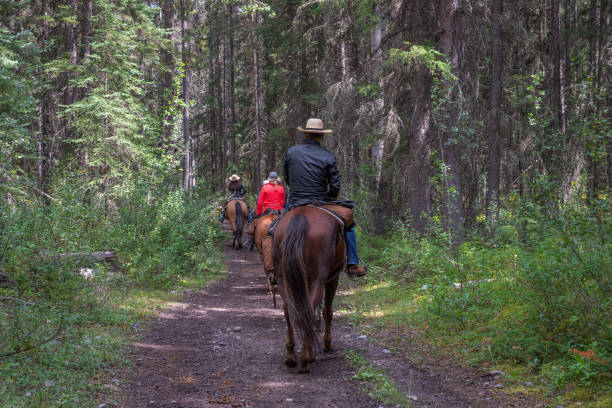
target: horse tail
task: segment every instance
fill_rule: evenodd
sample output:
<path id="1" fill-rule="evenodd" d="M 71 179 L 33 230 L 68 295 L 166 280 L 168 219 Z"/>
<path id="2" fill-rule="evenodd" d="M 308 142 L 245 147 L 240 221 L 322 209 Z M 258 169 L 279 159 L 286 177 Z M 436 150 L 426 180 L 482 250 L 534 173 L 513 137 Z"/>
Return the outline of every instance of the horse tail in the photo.
<path id="1" fill-rule="evenodd" d="M 308 226 L 308 221 L 305 216 L 298 214 L 291 218 L 280 246 L 275 268 L 283 281 L 287 296 L 287 311 L 292 328 L 303 342 L 310 344 L 315 349 L 319 349 L 318 338 L 314 330 L 315 320 L 315 315 L 310 305 L 309 300 L 304 259 L 304 240 Z"/>
<path id="2" fill-rule="evenodd" d="M 240 247 L 242 242 L 243 218 L 241 202 L 237 200 L 235 204 L 236 208 L 236 225 L 235 238 L 237 242 L 238 247 Z"/>

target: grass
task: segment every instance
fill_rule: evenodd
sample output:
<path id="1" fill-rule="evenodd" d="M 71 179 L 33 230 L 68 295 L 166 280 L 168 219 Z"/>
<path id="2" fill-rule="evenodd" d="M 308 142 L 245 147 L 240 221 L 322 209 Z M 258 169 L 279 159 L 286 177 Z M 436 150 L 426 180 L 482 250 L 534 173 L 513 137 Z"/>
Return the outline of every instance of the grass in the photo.
<path id="1" fill-rule="evenodd" d="M 395 383 L 385 374 L 383 370 L 377 368 L 365 360 L 364 356 L 353 350 L 347 350 L 345 357 L 348 362 L 358 371 L 351 379 L 359 382 L 363 390 L 370 396 L 385 404 L 389 404 L 396 407 L 411 407 L 410 402 Z"/>
<path id="2" fill-rule="evenodd" d="M 187 276 L 171 287 L 161 289 L 131 286 L 125 277 L 97 277 L 89 283 L 96 287 L 94 299 L 90 299 L 89 308 L 75 311 L 69 316 L 71 324 L 54 339 L 31 350 L 8 357 L 0 361 L 0 406 L 8 408 L 95 407 L 103 403 L 108 407 L 119 406 L 117 391 L 126 385 L 113 377 L 113 373 L 129 364 L 130 344 L 151 317 L 168 303 L 179 299 L 185 291 L 201 288 L 224 276 L 224 266 L 219 264 L 216 272 L 204 272 Z"/>
<path id="3" fill-rule="evenodd" d="M 435 270 L 440 264 L 426 255 L 418 261 L 426 265 L 411 262 L 411 256 L 422 256 L 413 248 L 403 247 L 404 242 L 391 244 L 385 239 L 362 236 L 360 248 L 363 257 L 370 262 L 370 273 L 363 279 L 350 285 L 348 289 L 340 293 L 342 307 L 339 311 L 347 313 L 347 318 L 360 328 L 371 326 L 367 333 L 390 348 L 408 353 L 415 347 L 423 347 L 421 351 L 405 356 L 417 362 L 422 359 L 439 360 L 453 359 L 457 364 L 473 365 L 487 370 L 500 369 L 505 372 L 503 392 L 543 396 L 553 405 L 576 406 L 595 408 L 608 406 L 612 398 L 610 377 L 600 373 L 589 387 L 577 381 L 566 381 L 567 371 L 573 369 L 581 375 L 588 372 L 583 366 L 588 363 L 577 358 L 575 363 L 563 356 L 562 362 L 569 362 L 567 367 L 558 367 L 519 359 L 524 344 L 512 345 L 512 339 L 500 339 L 508 332 L 497 329 L 506 325 L 522 326 L 523 306 L 511 297 L 516 285 L 511 279 L 505 279 L 503 265 L 507 265 L 508 270 L 513 271 L 516 256 L 510 251 L 499 251 L 495 254 L 475 254 L 473 263 L 466 263 L 469 267 L 462 271 L 462 279 L 445 277 L 446 270 Z M 495 280 L 456 290 L 452 286 L 452 282 L 491 278 Z M 498 344 L 508 347 L 507 355 L 517 354 L 517 359 L 500 357 Z M 411 269 L 416 265 L 428 271 L 424 273 Z M 483 259 L 487 256 L 496 257 L 493 262 Z M 559 375 L 559 382 L 555 384 L 555 375 Z M 391 245 L 392 251 L 382 252 Z"/>

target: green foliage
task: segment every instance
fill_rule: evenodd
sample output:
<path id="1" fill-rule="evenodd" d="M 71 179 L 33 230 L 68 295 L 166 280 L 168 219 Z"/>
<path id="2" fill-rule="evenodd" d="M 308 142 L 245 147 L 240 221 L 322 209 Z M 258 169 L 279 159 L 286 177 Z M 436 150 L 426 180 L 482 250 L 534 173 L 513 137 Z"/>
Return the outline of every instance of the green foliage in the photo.
<path id="1" fill-rule="evenodd" d="M 156 66 L 158 57 L 155 46 L 158 38 L 162 38 L 162 31 L 154 25 L 146 7 L 135 2 L 116 3 L 100 0 L 95 5 L 99 8 L 92 29 L 94 34 L 91 40 L 91 53 L 79 67 L 78 75 L 72 80 L 74 86 L 91 89 L 86 96 L 66 108 L 64 115 L 71 119 L 72 129 L 82 137 L 70 140 L 87 158 L 85 169 L 90 189 L 106 198 L 119 195 L 126 187 L 125 183 L 130 181 L 131 172 L 151 172 L 156 160 L 154 155 L 156 120 L 148 110 L 143 100 L 147 88 L 151 86 L 144 77 L 143 66 Z M 67 61 L 58 60 L 48 64 L 48 71 L 60 73 L 65 71 Z M 139 60 L 134 58 L 135 52 L 140 56 Z"/>
<path id="2" fill-rule="evenodd" d="M 105 389 L 98 379 L 103 371 L 120 363 L 127 329 L 151 310 L 149 306 L 133 304 L 130 299 L 143 289 L 166 288 L 165 292 L 190 281 L 206 282 L 223 270 L 223 259 L 218 250 L 218 241 L 222 235 L 217 227 L 215 202 L 204 187 L 190 198 L 173 188 L 168 188 L 166 180 L 144 180 L 136 178 L 130 190 L 117 199 L 117 210 L 110 215 L 107 210 L 88 199 L 87 187 L 75 187 L 73 183 L 60 184 L 53 193 L 54 199 L 47 205 L 34 201 L 23 204 L 0 204 L 0 400 L 1 406 L 63 406 L 70 407 L 93 406 L 93 399 Z M 122 270 L 116 271 L 91 260 L 61 254 L 114 250 Z"/>
<path id="3" fill-rule="evenodd" d="M 40 94 L 45 88 L 45 84 L 37 76 L 40 50 L 36 47 L 34 35 L 28 31 L 23 31 L 17 34 L 11 34 L 4 27 L 0 27 L 0 158 L 0 193 L 15 196 L 24 194 L 24 186 L 28 181 L 28 177 L 18 165 L 32 162 L 36 157 L 36 143 L 31 127 L 31 119 L 36 116 Z"/>
<path id="4" fill-rule="evenodd" d="M 444 234 L 438 231 L 425 238 L 415 237 L 408 228 L 399 224 L 392 236 L 380 243 L 381 238 L 369 238 L 363 246 L 371 247 L 361 253 L 381 275 L 368 276 L 362 290 L 357 289 L 354 301 L 361 315 L 377 318 L 380 325 L 419 325 L 430 338 L 454 347 L 459 346 L 469 361 L 476 362 L 484 360 L 527 365 L 540 374 L 544 382 L 561 389 L 568 383 L 605 390 L 612 375 L 611 321 L 609 312 L 612 308 L 612 222 L 609 199 L 601 199 L 589 208 L 581 204 L 550 207 L 525 202 L 506 216 L 508 223 L 497 228 L 494 242 L 484 242 L 475 238 L 462 245 L 457 252 L 452 251 Z"/>
<path id="5" fill-rule="evenodd" d="M 415 69 L 418 65 L 423 65 L 430 71 L 432 75 L 439 75 L 443 78 L 450 81 L 456 81 L 457 77 L 452 72 L 452 66 L 445 59 L 445 55 L 433 46 L 427 45 L 413 45 L 408 42 L 403 43 L 408 47 L 408 50 L 394 48 L 389 50 L 389 58 L 387 62 L 391 64 L 396 63 L 401 63 L 409 69 Z"/>

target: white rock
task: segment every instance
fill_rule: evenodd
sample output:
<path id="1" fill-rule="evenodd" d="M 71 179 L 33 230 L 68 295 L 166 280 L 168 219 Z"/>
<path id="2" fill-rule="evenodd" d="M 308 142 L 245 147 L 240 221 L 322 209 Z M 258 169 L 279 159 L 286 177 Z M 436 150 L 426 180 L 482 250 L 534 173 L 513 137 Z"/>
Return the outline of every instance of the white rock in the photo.
<path id="1" fill-rule="evenodd" d="M 367 337 L 367 335 L 361 335 L 357 337 L 359 338 L 357 339 L 366 339 Z"/>
<path id="2" fill-rule="evenodd" d="M 502 386 L 503 385 L 499 383 L 497 384 L 496 384 L 492 387 L 495 388 L 501 388 Z"/>
<path id="3" fill-rule="evenodd" d="M 98 408 L 102 408 L 106 407 L 106 404 L 104 403 L 101 404 L 100 405 L 99 403 Z"/>
<path id="4" fill-rule="evenodd" d="M 419 398 L 415 395 L 409 395 L 408 398 L 414 401 L 417 401 L 418 399 Z"/>
<path id="5" fill-rule="evenodd" d="M 239 326 L 237 326 L 233 328 L 233 331 L 235 332 L 239 332 L 243 329 Z"/>
<path id="6" fill-rule="evenodd" d="M 33 394 L 32 393 L 28 391 L 28 392 L 25 393 L 26 398 L 27 397 L 29 397 Z"/>
<path id="7" fill-rule="evenodd" d="M 286 402 L 293 402 L 293 399 L 292 398 L 288 398 L 287 397 Z"/>
<path id="8" fill-rule="evenodd" d="M 382 349 L 382 353 L 386 354 L 390 354 L 391 353 L 390 350 L 386 349 Z"/>
<path id="9" fill-rule="evenodd" d="M 504 372 L 500 370 L 492 370 L 491 372 L 490 370 L 490 375 L 497 376 L 505 376 L 505 372 Z"/>
<path id="10" fill-rule="evenodd" d="M 48 388 L 53 386 L 54 384 L 55 383 L 51 380 L 46 380 L 44 383 L 45 387 L 47 387 Z"/>

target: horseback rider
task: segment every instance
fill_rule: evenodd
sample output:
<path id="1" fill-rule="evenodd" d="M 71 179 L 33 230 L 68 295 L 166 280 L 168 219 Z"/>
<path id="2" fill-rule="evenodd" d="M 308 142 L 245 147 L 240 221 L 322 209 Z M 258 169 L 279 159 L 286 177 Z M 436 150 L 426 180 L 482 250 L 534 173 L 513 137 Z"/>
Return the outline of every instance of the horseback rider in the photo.
<path id="1" fill-rule="evenodd" d="M 272 171 L 269 175 L 267 183 L 263 185 L 258 196 L 257 203 L 257 216 L 260 216 L 269 210 L 276 210 L 281 211 L 285 205 L 286 199 L 285 191 L 279 180 L 277 172 Z"/>
<path id="2" fill-rule="evenodd" d="M 334 154 L 320 146 L 323 136 L 332 132 L 332 129 L 324 129 L 322 119 L 310 118 L 307 122 L 305 128 L 300 127 L 296 128 L 304 134 L 304 140 L 302 144 L 291 147 L 286 154 L 284 164 L 284 171 L 286 183 L 290 188 L 289 200 L 290 205 L 302 200 L 313 200 L 324 202 L 337 200 L 341 186 L 341 180 L 336 165 Z M 359 258 L 357 252 L 357 241 L 354 226 L 346 231 L 347 267 L 347 274 L 355 276 L 364 276 L 367 272 L 367 267 L 359 265 Z"/>
<path id="3" fill-rule="evenodd" d="M 246 194 L 247 190 L 246 188 L 240 180 L 241 179 L 237 174 L 233 174 L 229 179 L 228 190 L 230 194 L 229 198 L 226 201 L 226 205 L 229 200 L 237 199 L 242 199 L 245 194 Z M 221 216 L 219 220 L 220 222 L 224 222 L 226 213 L 226 207 L 225 204 Z M 251 213 L 247 214 L 248 219 L 250 219 L 250 214 Z M 247 207 L 248 209 L 248 202 Z"/>
<path id="4" fill-rule="evenodd" d="M 240 180 L 241 179 L 237 174 L 233 174 L 229 179 L 228 189 L 232 199 L 240 199 L 246 194 L 247 190 L 246 188 Z"/>

